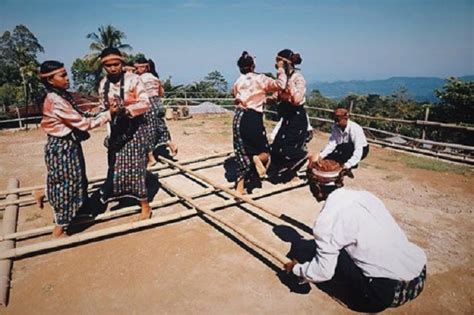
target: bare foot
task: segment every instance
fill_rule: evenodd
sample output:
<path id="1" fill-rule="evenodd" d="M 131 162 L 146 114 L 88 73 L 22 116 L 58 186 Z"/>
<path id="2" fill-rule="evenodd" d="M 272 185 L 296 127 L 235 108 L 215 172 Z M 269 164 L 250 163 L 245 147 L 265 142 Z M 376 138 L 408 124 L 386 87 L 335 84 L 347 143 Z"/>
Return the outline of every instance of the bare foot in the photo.
<path id="1" fill-rule="evenodd" d="M 244 183 L 244 179 L 242 178 L 240 179 L 238 179 L 236 183 L 235 192 L 238 196 L 243 196 L 245 194 Z M 235 199 L 240 199 L 236 197 Z"/>
<path id="2" fill-rule="evenodd" d="M 32 196 L 33 196 L 36 202 L 36 205 L 41 209 L 45 208 L 44 207 L 44 204 L 45 194 L 44 190 L 37 190 L 32 192 Z"/>
<path id="3" fill-rule="evenodd" d="M 148 160 L 147 164 L 147 168 L 149 168 L 157 164 L 157 162 L 153 154 L 153 152 L 149 152 L 147 155 L 147 160 Z"/>
<path id="4" fill-rule="evenodd" d="M 168 145 L 169 148 L 171 152 L 170 153 L 172 157 L 176 156 L 178 152 L 178 148 L 173 142 L 169 142 Z"/>
<path id="5" fill-rule="evenodd" d="M 62 226 L 56 225 L 53 230 L 52 233 L 53 238 L 58 238 L 62 236 L 65 236 L 64 231 L 64 227 Z"/>
<path id="6" fill-rule="evenodd" d="M 146 201 L 142 201 L 141 204 L 141 212 L 138 219 L 140 221 L 150 219 L 152 216 L 152 212 L 148 202 Z"/>
<path id="7" fill-rule="evenodd" d="M 300 180 L 298 176 L 297 175 L 293 177 L 290 182 L 294 183 L 299 181 Z"/>
<path id="8" fill-rule="evenodd" d="M 257 172 L 260 178 L 264 178 L 266 174 L 266 168 L 263 164 L 259 157 L 256 155 L 253 156 L 253 161 L 255 165 Z"/>

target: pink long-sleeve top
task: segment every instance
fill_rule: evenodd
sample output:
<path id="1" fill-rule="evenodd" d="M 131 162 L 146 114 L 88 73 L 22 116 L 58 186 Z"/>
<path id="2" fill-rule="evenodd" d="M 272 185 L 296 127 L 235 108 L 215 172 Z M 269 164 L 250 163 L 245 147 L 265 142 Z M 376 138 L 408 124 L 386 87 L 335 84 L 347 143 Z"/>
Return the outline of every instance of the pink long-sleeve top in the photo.
<path id="1" fill-rule="evenodd" d="M 132 117 L 138 116 L 143 114 L 147 112 L 150 108 L 147 91 L 144 84 L 138 75 L 131 73 L 126 72 L 123 79 L 124 81 L 124 105 L 129 112 Z M 120 96 L 120 81 L 116 83 L 110 82 L 110 86 L 108 94 L 109 103 L 113 103 L 114 95 Z M 99 92 L 101 103 L 104 99 L 104 89 L 107 78 L 103 78 L 101 82 L 99 88 Z"/>
<path id="2" fill-rule="evenodd" d="M 306 100 L 305 98 L 306 88 L 306 83 L 304 78 L 302 74 L 298 72 L 294 72 L 288 80 L 287 86 L 283 90 L 283 91 L 279 93 L 279 99 L 282 101 L 286 101 L 296 106 L 299 106 L 304 104 Z"/>
<path id="3" fill-rule="evenodd" d="M 263 74 L 252 73 L 243 74 L 237 79 L 233 86 L 232 92 L 236 100 L 236 103 L 238 107 L 254 110 L 258 112 L 263 112 L 263 105 L 266 101 L 267 93 L 277 92 L 285 88 L 287 77 L 283 69 L 279 69 L 277 73 L 277 80 L 273 79 Z"/>
<path id="4" fill-rule="evenodd" d="M 146 92 L 147 92 L 149 97 L 153 97 L 155 96 L 162 97 L 164 92 L 162 85 L 160 80 L 150 73 L 147 72 L 140 75 L 140 79 L 141 79 L 145 86 Z"/>
<path id="5" fill-rule="evenodd" d="M 41 123 L 42 129 L 49 135 L 59 137 L 63 137 L 71 133 L 73 128 L 76 128 L 80 130 L 85 131 L 101 126 L 111 120 L 111 116 L 109 111 L 104 112 L 95 117 L 86 118 L 76 111 L 69 102 L 57 94 L 55 93 L 48 93 L 44 101 L 43 110 L 43 117 Z"/>

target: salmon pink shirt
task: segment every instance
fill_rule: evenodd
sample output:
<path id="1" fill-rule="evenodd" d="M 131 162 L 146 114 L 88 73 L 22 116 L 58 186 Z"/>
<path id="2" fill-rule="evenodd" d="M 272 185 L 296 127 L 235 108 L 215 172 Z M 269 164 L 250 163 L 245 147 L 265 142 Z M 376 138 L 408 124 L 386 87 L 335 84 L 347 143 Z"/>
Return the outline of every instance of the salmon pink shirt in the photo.
<path id="1" fill-rule="evenodd" d="M 43 110 L 43 117 L 41 123 L 42 129 L 49 135 L 59 137 L 63 137 L 71 133 L 73 128 L 85 131 L 98 127 L 103 125 L 111 120 L 111 116 L 109 111 L 102 112 L 98 116 L 86 118 L 76 111 L 69 102 L 57 94 L 55 93 L 48 93 L 44 101 Z"/>
<path id="2" fill-rule="evenodd" d="M 287 77 L 283 69 L 278 69 L 276 80 L 269 77 L 263 74 L 259 74 L 251 72 L 246 74 L 242 74 L 236 81 L 233 86 L 232 92 L 236 100 L 237 106 L 247 109 L 251 109 L 258 112 L 263 112 L 263 105 L 266 101 L 267 93 L 277 92 L 285 88 L 287 82 Z"/>

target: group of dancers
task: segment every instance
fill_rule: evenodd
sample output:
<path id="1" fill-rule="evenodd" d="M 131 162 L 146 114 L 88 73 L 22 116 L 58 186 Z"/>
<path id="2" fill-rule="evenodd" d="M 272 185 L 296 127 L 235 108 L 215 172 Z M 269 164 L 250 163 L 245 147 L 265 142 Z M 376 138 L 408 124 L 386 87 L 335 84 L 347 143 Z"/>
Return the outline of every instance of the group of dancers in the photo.
<path id="1" fill-rule="evenodd" d="M 322 289 L 336 296 L 354 310 L 368 312 L 378 312 L 390 307 L 397 307 L 417 297 L 423 289 L 426 276 L 426 256 L 422 249 L 409 241 L 381 200 L 369 192 L 344 189 L 344 176 L 354 177 L 352 171 L 370 150 L 362 128 L 350 119 L 347 109 L 337 108 L 334 113 L 334 123 L 328 143 L 316 157 L 308 151 L 307 144 L 312 138 L 313 131 L 304 107 L 306 90 L 304 77 L 296 66 L 302 63 L 301 55 L 285 48 L 277 54 L 275 66 L 277 70 L 276 79 L 255 72 L 255 59 L 245 50 L 236 63 L 241 73 L 232 88 L 236 106 L 233 121 L 233 143 L 237 168 L 236 194 L 244 194 L 248 179 L 272 177 L 282 180 L 295 178 L 299 169 L 308 161 L 307 177 L 311 193 L 318 202 L 325 201 L 314 227 L 316 248 L 312 261 L 293 261 L 285 265 L 285 269 L 301 279 L 302 283 L 311 282 L 319 284 Z M 174 156 L 178 148 L 172 141 L 164 119 L 164 108 L 161 101 L 164 91 L 155 69 L 153 61 L 141 58 L 125 66 L 123 56 L 117 48 L 105 48 L 99 57 L 106 75 L 100 83 L 99 91 L 101 110 L 95 113 L 82 111 L 68 92 L 69 82 L 64 65 L 57 61 L 46 61 L 40 67 L 40 77 L 46 89 L 41 126 L 48 136 L 45 152 L 47 171 L 47 195 L 54 212 L 54 237 L 61 237 L 79 210 L 88 202 L 86 170 L 81 143 L 89 137 L 88 130 L 107 124 L 108 130 L 104 143 L 107 148 L 108 170 L 106 179 L 100 190 L 100 200 L 104 203 L 124 197 L 135 198 L 141 205 L 139 220 L 149 219 L 152 213 L 149 205 L 145 179 L 148 166 L 156 163 L 154 152 L 158 146 L 166 145 Z M 272 133 L 272 144 L 268 141 L 263 119 L 264 106 L 271 102 L 276 103 L 280 120 Z"/>
<path id="2" fill-rule="evenodd" d="M 88 199 L 86 170 L 81 142 L 90 137 L 88 131 L 108 123 L 108 134 L 104 142 L 107 149 L 108 170 L 106 179 L 100 190 L 100 200 L 104 203 L 124 197 L 134 198 L 140 203 L 141 209 L 139 219 L 150 218 L 152 213 L 149 204 L 145 179 L 147 167 L 156 163 L 154 152 L 161 146 L 167 146 L 172 156 L 176 155 L 177 147 L 172 141 L 164 119 L 165 112 L 161 99 L 164 91 L 152 61 L 142 58 L 135 61 L 133 70 L 124 71 L 124 58 L 118 49 L 109 47 L 103 50 L 99 57 L 106 75 L 100 83 L 98 94 L 100 98 L 100 111 L 93 113 L 82 111 L 68 91 L 69 83 L 67 72 L 62 63 L 58 61 L 44 61 L 40 67 L 40 77 L 46 89 L 41 126 L 48 136 L 45 152 L 45 160 L 47 168 L 47 197 L 53 209 L 55 226 L 53 236 L 58 237 L 62 235 L 80 209 L 87 205 Z"/>

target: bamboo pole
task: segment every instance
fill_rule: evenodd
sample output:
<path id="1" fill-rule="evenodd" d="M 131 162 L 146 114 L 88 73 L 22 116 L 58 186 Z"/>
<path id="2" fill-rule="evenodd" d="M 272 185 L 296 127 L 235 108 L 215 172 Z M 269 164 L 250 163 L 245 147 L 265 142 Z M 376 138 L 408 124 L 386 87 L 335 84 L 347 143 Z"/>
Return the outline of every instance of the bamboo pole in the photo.
<path id="1" fill-rule="evenodd" d="M 118 210 L 105 212 L 99 215 L 93 219 L 89 221 L 83 221 L 79 224 L 89 223 L 90 222 L 97 223 L 113 218 L 124 216 L 135 213 L 139 212 L 141 210 L 140 206 L 130 206 Z M 0 237 L 0 241 L 12 239 L 18 239 L 16 240 L 27 238 L 48 234 L 52 232 L 54 225 L 50 225 L 44 227 L 8 234 Z M 169 197 L 164 199 L 156 201 L 150 203 L 150 207 L 153 209 L 179 202 L 180 199 L 176 197 Z M 204 190 L 191 195 L 192 198 L 198 198 L 211 194 L 209 193 L 218 192 L 213 188 L 208 188 Z"/>
<path id="2" fill-rule="evenodd" d="M 423 154 L 454 161 L 458 162 L 467 163 L 473 165 L 474 165 L 474 159 L 467 157 L 457 156 L 446 154 L 415 148 L 396 144 L 382 141 L 374 139 L 368 139 L 368 142 L 377 144 L 383 147 L 384 146 L 390 147 L 406 151 Z"/>
<path id="3" fill-rule="evenodd" d="M 186 165 L 195 163 L 210 159 L 212 159 L 227 156 L 233 153 L 233 151 L 226 151 L 219 153 L 208 155 L 181 161 L 181 164 Z M 0 196 L 4 196 L 8 193 L 30 193 L 35 190 L 44 189 L 46 185 L 38 185 L 20 188 L 16 189 L 11 192 L 7 190 L 0 191 Z M 92 183 L 105 180 L 105 176 L 100 176 L 98 177 L 94 177 L 89 179 L 89 183 Z M 151 171 L 155 171 L 165 169 L 170 167 L 166 165 L 167 166 L 156 166 L 149 169 Z"/>
<path id="4" fill-rule="evenodd" d="M 350 116 L 363 118 L 373 120 L 377 120 L 410 124 L 424 126 L 430 126 L 443 128 L 458 129 L 468 131 L 474 131 L 474 127 L 470 126 L 466 126 L 454 124 L 437 122 L 433 121 L 428 121 L 427 119 L 423 120 L 410 120 L 394 118 L 378 117 L 360 114 L 356 114 L 352 113 Z M 305 108 L 312 109 L 327 112 L 333 112 L 333 110 L 331 109 L 316 107 L 309 107 L 309 106 Z"/>
<path id="5" fill-rule="evenodd" d="M 196 210 L 202 212 L 206 216 L 223 225 L 237 234 L 244 239 L 249 243 L 255 246 L 268 254 L 280 263 L 283 270 L 285 264 L 292 261 L 288 258 L 272 248 L 264 244 L 258 240 L 253 236 L 244 230 L 228 221 L 221 216 L 213 212 L 206 207 L 198 205 L 188 196 L 168 185 L 167 188 L 171 191 L 177 196 L 183 199 L 188 205 L 192 207 Z"/>
<path id="6" fill-rule="evenodd" d="M 213 183 L 210 179 L 202 175 L 195 172 L 190 169 L 168 159 L 161 157 L 157 157 L 162 161 L 171 165 L 172 166 L 177 168 L 203 181 L 217 189 L 221 190 L 236 198 L 240 199 L 249 204 L 273 216 L 280 218 L 281 214 L 261 205 L 253 200 L 245 196 L 238 194 L 234 191 L 221 185 Z"/>
<path id="7" fill-rule="evenodd" d="M 0 241 L 14 239 L 19 240 L 32 237 L 39 236 L 51 233 L 55 225 L 50 225 L 44 227 L 8 234 L 0 237 Z M 89 222 L 98 223 L 102 221 L 117 217 L 125 216 L 131 214 L 139 212 L 141 208 L 138 206 L 132 206 L 113 211 L 109 211 L 99 215 Z M 303 186 L 307 184 L 301 180 L 297 182 L 292 182 L 281 185 L 249 195 L 253 199 L 257 199 L 276 193 Z M 170 197 L 157 201 L 151 202 L 149 206 L 153 209 L 179 202 L 179 197 Z M 191 195 L 191 197 L 197 199 L 213 193 L 219 192 L 220 191 L 213 188 L 208 188 Z M 233 199 L 224 201 L 221 203 L 216 203 L 213 209 L 221 208 L 241 203 L 243 201 L 236 201 Z M 229 188 L 234 186 L 232 183 L 226 186 Z M 81 224 L 88 223 L 83 221 Z"/>
<path id="8" fill-rule="evenodd" d="M 0 304 L 6 306 L 8 303 L 9 297 L 9 293 L 11 278 L 11 271 L 13 263 L 12 259 L 2 259 L 0 262 Z M 18 205 L 9 205 L 5 211 L 2 224 L 3 234 L 10 234 L 16 232 L 17 223 L 18 219 Z M 0 252 L 3 253 L 15 249 L 15 240 L 10 240 L 0 244 Z M 16 179 L 9 179 L 7 189 L 12 190 L 19 187 L 19 181 Z M 10 201 L 19 197 L 15 194 L 9 194 L 6 199 Z"/>
<path id="9" fill-rule="evenodd" d="M 10 205 L 17 204 L 21 206 L 26 206 L 30 205 L 35 204 L 36 200 L 33 198 L 21 198 L 17 200 L 7 201 L 3 203 L 0 203 L 0 210 L 3 210 L 6 206 Z M 199 170 L 209 168 L 216 166 L 221 165 L 225 162 L 223 161 L 218 161 L 214 162 L 211 162 L 207 163 L 197 166 L 190 168 L 193 170 Z M 181 171 L 179 170 L 169 170 L 169 171 L 162 174 L 158 173 L 158 177 L 161 179 L 175 175 L 181 173 Z M 96 184 L 94 185 L 90 185 L 89 192 L 93 192 Z M 163 169 L 170 168 L 167 166 L 163 167 L 161 168 Z M 44 201 L 44 203 L 48 201 L 46 197 Z"/>
<path id="10" fill-rule="evenodd" d="M 137 222 L 128 223 L 96 231 L 82 233 L 70 236 L 66 238 L 51 240 L 35 244 L 19 247 L 6 251 L 0 253 L 0 259 L 15 258 L 20 258 L 26 255 L 29 255 L 43 251 L 57 249 L 67 246 L 70 246 L 85 242 L 134 230 L 159 224 L 166 223 L 180 219 L 190 217 L 195 215 L 199 212 L 191 209 L 174 214 L 163 216 L 153 216 L 151 219 Z M 249 195 L 253 198 L 259 198 L 285 190 L 306 185 L 306 183 L 301 181 L 296 183 L 289 183 L 267 191 L 262 191 L 254 195 Z M 228 200 L 213 207 L 210 209 L 217 209 L 228 206 L 238 204 L 244 202 L 241 200 Z M 179 199 L 179 197 L 175 197 L 174 198 Z"/>

